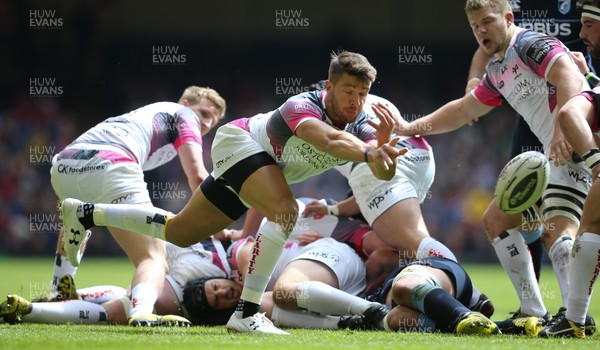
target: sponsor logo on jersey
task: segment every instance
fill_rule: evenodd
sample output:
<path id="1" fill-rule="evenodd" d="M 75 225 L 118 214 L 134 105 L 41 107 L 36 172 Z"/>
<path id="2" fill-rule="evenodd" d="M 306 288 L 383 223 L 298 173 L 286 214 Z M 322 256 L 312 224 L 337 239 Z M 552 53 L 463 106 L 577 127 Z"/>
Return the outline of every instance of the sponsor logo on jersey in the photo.
<path id="1" fill-rule="evenodd" d="M 535 62 L 538 64 L 541 64 L 547 56 L 553 49 L 551 45 L 547 41 L 540 39 L 535 42 L 527 49 L 526 53 L 527 57 L 531 58 Z"/>

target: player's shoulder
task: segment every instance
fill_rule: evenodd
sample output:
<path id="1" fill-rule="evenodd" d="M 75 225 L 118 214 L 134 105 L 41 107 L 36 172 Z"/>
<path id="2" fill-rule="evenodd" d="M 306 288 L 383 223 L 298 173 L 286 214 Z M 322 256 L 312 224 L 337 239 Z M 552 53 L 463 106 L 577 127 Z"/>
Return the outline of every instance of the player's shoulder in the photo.
<path id="1" fill-rule="evenodd" d="M 313 113 L 319 115 L 323 114 L 325 108 L 323 103 L 321 99 L 321 91 L 310 91 L 295 95 L 290 97 L 281 105 L 279 109 L 282 113 L 286 114 L 307 113 Z"/>

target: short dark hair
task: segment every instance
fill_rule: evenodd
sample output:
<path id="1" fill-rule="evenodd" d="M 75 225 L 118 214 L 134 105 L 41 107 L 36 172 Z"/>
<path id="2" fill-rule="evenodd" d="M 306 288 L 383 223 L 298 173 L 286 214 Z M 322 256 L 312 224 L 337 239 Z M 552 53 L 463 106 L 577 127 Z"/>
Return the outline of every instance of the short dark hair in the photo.
<path id="1" fill-rule="evenodd" d="M 341 51 L 337 53 L 333 52 L 331 55 L 330 65 L 328 75 L 328 80 L 332 82 L 337 82 L 341 77 L 345 73 L 356 77 L 360 80 L 372 84 L 375 80 L 377 75 L 377 71 L 370 63 L 365 56 L 357 53 L 346 51 Z"/>
<path id="2" fill-rule="evenodd" d="M 204 277 L 189 281 L 188 281 L 184 287 L 182 305 L 188 316 L 190 321 L 195 325 L 213 326 L 216 325 L 225 325 L 235 310 L 235 307 L 223 310 L 215 310 L 209 305 L 206 296 L 205 285 L 207 281 L 214 279 L 224 279 L 221 277 Z"/>

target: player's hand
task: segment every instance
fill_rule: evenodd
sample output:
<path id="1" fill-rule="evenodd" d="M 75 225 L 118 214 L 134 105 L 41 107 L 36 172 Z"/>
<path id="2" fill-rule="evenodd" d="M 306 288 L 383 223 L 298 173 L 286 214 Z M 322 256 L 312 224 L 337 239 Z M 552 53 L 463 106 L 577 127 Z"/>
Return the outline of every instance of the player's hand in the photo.
<path id="1" fill-rule="evenodd" d="M 399 122 L 400 116 L 395 114 L 395 111 L 389 108 L 390 105 L 379 102 L 372 105 L 373 110 L 379 119 L 379 124 L 375 123 L 375 121 L 368 119 L 367 122 L 370 125 L 376 130 L 376 137 L 378 142 L 378 146 L 388 143 L 394 130 Z"/>
<path id="2" fill-rule="evenodd" d="M 312 231 L 310 232 L 303 233 L 293 238 L 298 241 L 300 246 L 304 246 L 309 244 L 323 237 L 318 231 Z"/>
<path id="3" fill-rule="evenodd" d="M 571 56 L 574 61 L 580 70 L 582 74 L 587 74 L 589 71 L 589 67 L 587 66 L 587 62 L 585 57 L 583 53 L 581 52 L 575 51 L 571 51 Z"/>
<path id="4" fill-rule="evenodd" d="M 301 217 L 306 217 L 312 214 L 315 215 L 324 215 L 328 214 L 327 204 L 322 201 L 313 201 L 307 204 L 306 204 L 305 208 L 301 215 L 303 216 Z"/>
<path id="5" fill-rule="evenodd" d="M 555 166 L 559 166 L 564 165 L 566 161 L 570 161 L 573 153 L 573 149 L 563 136 L 561 132 L 560 135 L 555 135 L 551 147 L 551 151 L 549 157 L 549 159 L 553 162 Z"/>
<path id="6" fill-rule="evenodd" d="M 394 160 L 401 155 L 405 154 L 409 150 L 406 148 L 398 149 L 396 145 L 400 137 L 395 137 L 386 144 L 376 148 L 370 148 L 368 156 L 369 162 L 377 163 L 386 171 L 390 169 L 395 166 Z"/>
<path id="7" fill-rule="evenodd" d="M 229 229 L 225 229 L 212 235 L 214 238 L 221 241 L 233 240 L 237 240 L 244 237 L 242 237 L 242 232 L 241 230 Z"/>

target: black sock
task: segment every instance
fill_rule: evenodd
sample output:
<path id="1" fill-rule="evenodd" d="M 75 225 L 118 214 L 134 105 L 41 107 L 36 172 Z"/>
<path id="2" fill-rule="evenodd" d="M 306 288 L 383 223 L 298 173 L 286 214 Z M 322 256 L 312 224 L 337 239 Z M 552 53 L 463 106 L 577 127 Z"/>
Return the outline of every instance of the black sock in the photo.
<path id="1" fill-rule="evenodd" d="M 426 295 L 424 299 L 424 307 L 425 315 L 435 321 L 437 329 L 446 330 L 450 332 L 454 332 L 453 328 L 456 324 L 456 322 L 461 314 L 472 311 L 457 300 L 448 292 L 441 288 L 435 288 Z"/>
<path id="2" fill-rule="evenodd" d="M 241 298 L 236 308 L 236 311 L 242 311 L 242 318 L 244 318 L 252 316 L 258 312 L 260 311 L 260 305 L 247 301 L 241 300 Z"/>
<path id="3" fill-rule="evenodd" d="M 93 219 L 94 204 L 89 203 L 85 203 L 81 206 L 83 206 L 83 217 L 80 217 L 79 220 L 86 230 L 91 228 L 95 226 Z"/>

